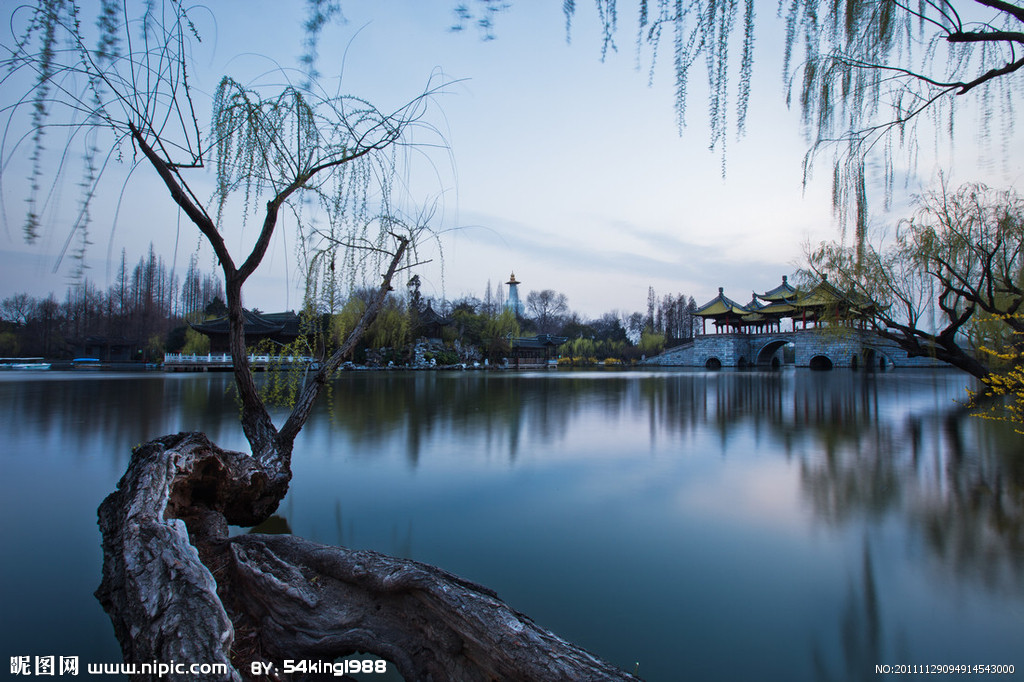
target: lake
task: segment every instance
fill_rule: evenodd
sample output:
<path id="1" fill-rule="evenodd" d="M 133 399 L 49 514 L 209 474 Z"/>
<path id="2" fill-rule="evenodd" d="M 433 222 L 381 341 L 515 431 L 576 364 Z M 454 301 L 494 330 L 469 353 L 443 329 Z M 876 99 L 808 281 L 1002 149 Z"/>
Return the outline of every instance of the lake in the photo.
<path id="1" fill-rule="evenodd" d="M 780 372 L 626 371 L 474 372 L 351 372 L 337 379 L 295 444 L 294 480 L 273 524 L 318 542 L 372 549 L 431 563 L 489 587 L 541 625 L 648 680 L 707 679 L 806 680 L 877 679 L 875 665 L 1011 665 L 1024 677 L 1024 437 L 1001 425 L 966 416 L 960 404 L 969 379 L 955 371 L 907 370 L 871 374 L 787 369 Z M 102 559 L 95 509 L 125 471 L 132 446 L 163 433 L 200 429 L 223 447 L 246 450 L 227 374 L 7 372 L 0 374 L 0 499 L 3 505 L 2 655 L 78 655 L 84 664 L 121 660 L 109 621 L 94 598 Z"/>

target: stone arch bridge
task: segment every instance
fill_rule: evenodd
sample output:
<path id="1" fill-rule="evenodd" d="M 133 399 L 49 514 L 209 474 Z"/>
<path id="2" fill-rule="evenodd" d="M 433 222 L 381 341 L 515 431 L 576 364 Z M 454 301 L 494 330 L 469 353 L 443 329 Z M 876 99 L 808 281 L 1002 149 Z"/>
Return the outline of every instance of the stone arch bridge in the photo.
<path id="1" fill-rule="evenodd" d="M 870 331 L 849 329 L 820 328 L 787 332 L 715 334 L 699 335 L 692 341 L 670 349 L 643 362 L 648 365 L 697 367 L 716 369 L 724 367 L 753 368 L 758 367 L 771 368 L 788 364 L 815 369 L 850 368 L 887 369 L 893 367 L 936 367 L 945 365 L 931 358 L 910 357 L 896 344 Z"/>

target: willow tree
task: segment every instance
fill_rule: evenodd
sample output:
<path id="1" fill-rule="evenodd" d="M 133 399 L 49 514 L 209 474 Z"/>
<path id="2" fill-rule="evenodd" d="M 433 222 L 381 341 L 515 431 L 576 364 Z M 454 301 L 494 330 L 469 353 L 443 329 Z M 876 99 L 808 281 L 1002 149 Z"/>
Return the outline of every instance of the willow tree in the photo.
<path id="1" fill-rule="evenodd" d="M 103 579 L 97 595 L 111 618 L 127 662 L 225 663 L 231 679 L 260 677 L 273 671 L 262 662 L 336 657 L 363 650 L 391 659 L 409 679 L 472 679 L 618 677 L 618 671 L 540 628 L 499 601 L 492 592 L 428 566 L 373 553 L 323 547 L 291 537 L 227 537 L 228 525 L 254 526 L 268 517 L 287 493 L 293 444 L 323 386 L 373 320 L 397 273 L 410 266 L 416 239 L 427 226 L 396 220 L 388 209 L 389 186 L 410 131 L 421 123 L 437 87 L 431 87 L 394 112 L 382 112 L 360 98 L 330 95 L 317 87 L 315 69 L 308 69 L 306 86 L 262 87 L 223 77 L 208 103 L 199 98 L 190 65 L 199 35 L 190 10 L 178 0 L 150 0 L 138 4 L 105 0 L 98 5 L 95 46 L 87 44 L 87 18 L 75 0 L 40 0 L 12 11 L 12 35 L 2 48 L 5 131 L 0 148 L 3 185 L 9 197 L 15 186 L 27 196 L 26 239 L 35 240 L 51 221 L 63 220 L 57 187 L 80 154 L 80 200 L 71 222 L 81 250 L 88 244 L 92 208 L 110 193 L 106 177 L 148 172 L 162 181 L 167 209 L 186 217 L 213 250 L 224 273 L 235 384 L 241 401 L 241 423 L 252 453 L 226 452 L 197 432 L 163 436 L 136 448 L 120 486 L 99 507 L 104 554 Z M 286 212 L 300 241 L 310 236 L 305 218 L 312 202 L 328 217 L 331 248 L 351 267 L 360 262 L 382 274 L 379 286 L 342 344 L 304 386 L 284 423 L 276 426 L 257 391 L 244 345 L 243 287 L 260 266 Z M 322 27 L 323 3 L 311 1 L 313 35 Z M 54 130 L 66 133 L 54 154 L 44 144 Z M 27 186 L 17 185 L 24 158 L 28 160 Z M 210 126 L 199 122 L 208 106 Z M 245 243 L 239 254 L 229 244 Z"/>
<path id="2" fill-rule="evenodd" d="M 865 320 L 882 336 L 897 343 L 912 356 L 934 357 L 990 383 L 1000 385 L 999 375 L 1008 369 L 992 362 L 1002 355 L 1010 362 L 1010 373 L 1024 350 L 1024 280 L 1024 198 L 1012 190 L 998 191 L 976 184 L 967 184 L 954 191 L 944 188 L 920 197 L 915 215 L 899 224 L 895 236 L 881 244 L 858 247 L 835 242 L 824 242 L 808 254 L 809 273 L 816 279 L 827 277 L 829 282 L 854 296 L 874 301 L 875 306 L 862 312 Z"/>
<path id="3" fill-rule="evenodd" d="M 867 237 L 867 169 L 873 160 L 880 166 L 888 200 L 900 163 L 913 168 L 925 137 L 932 136 L 937 147 L 947 148 L 960 129 L 957 114 L 966 98 L 981 112 L 981 136 L 1010 135 L 1022 86 L 1020 73 L 1024 63 L 1024 6 L 1004 0 L 780 0 L 775 7 L 784 22 L 784 90 L 788 103 L 799 107 L 810 145 L 803 168 L 807 179 L 819 155 L 831 153 L 834 205 L 846 225 L 853 225 L 858 244 Z M 766 38 L 756 10 L 766 6 L 753 0 L 637 0 L 633 38 L 639 59 L 649 64 L 652 80 L 658 60 L 670 59 L 675 90 L 674 105 L 680 130 L 687 122 L 694 73 L 705 72 L 711 150 L 721 152 L 724 172 L 726 146 L 730 131 L 743 135 L 748 114 L 756 37 Z M 510 0 L 478 0 L 456 6 L 456 30 L 476 22 L 490 37 L 499 13 L 516 4 Z M 622 27 L 620 4 L 613 0 L 596 0 L 602 57 L 615 50 Z M 567 32 L 571 29 L 578 11 L 575 0 L 564 1 Z M 928 120 L 931 130 L 918 124 Z"/>

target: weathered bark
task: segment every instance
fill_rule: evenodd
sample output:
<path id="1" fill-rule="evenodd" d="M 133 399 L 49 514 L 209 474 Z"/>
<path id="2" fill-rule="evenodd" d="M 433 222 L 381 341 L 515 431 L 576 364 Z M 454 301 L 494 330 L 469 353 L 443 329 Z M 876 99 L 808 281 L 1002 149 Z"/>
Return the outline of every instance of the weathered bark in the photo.
<path id="1" fill-rule="evenodd" d="M 273 510 L 266 493 L 267 477 L 252 456 L 219 449 L 200 433 L 161 437 L 136 449 L 117 490 L 104 501 L 99 511 L 104 553 L 103 581 L 96 594 L 112 619 L 126 662 L 227 663 L 231 671 L 227 680 L 252 679 L 251 663 L 266 660 L 279 668 L 283 659 L 328 661 L 355 653 L 372 653 L 394 662 L 407 680 L 567 680 L 634 679 L 629 675 L 543 629 L 502 602 L 493 592 L 433 567 L 372 552 L 318 545 L 292 536 L 249 535 L 227 538 L 227 524 L 250 525 Z"/>

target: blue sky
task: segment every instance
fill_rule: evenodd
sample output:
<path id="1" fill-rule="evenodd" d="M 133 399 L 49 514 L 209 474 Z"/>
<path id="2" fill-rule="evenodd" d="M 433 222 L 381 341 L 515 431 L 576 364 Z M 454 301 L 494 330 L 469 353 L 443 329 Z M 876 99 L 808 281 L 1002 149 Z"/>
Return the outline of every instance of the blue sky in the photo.
<path id="1" fill-rule="evenodd" d="M 701 72 L 695 72 L 686 131 L 677 135 L 668 60 L 660 64 L 649 87 L 646 62 L 638 71 L 633 43 L 633 6 L 621 3 L 619 51 L 600 62 L 600 35 L 591 6 L 583 2 L 569 45 L 559 2 L 519 2 L 498 20 L 495 40 L 483 41 L 474 30 L 452 34 L 452 3 L 382 0 L 342 3 L 347 23 L 328 27 L 321 38 L 319 70 L 328 77 L 342 73 L 342 91 L 367 98 L 382 109 L 395 108 L 422 91 L 433 73 L 457 81 L 439 96 L 429 119 L 449 143 L 451 152 L 413 161 L 407 173 L 406 211 L 436 200 L 443 255 L 419 269 L 426 294 L 452 299 L 503 283 L 514 270 L 522 292 L 550 288 L 564 293 L 583 317 L 645 309 L 648 285 L 659 294 L 683 292 L 703 303 L 722 287 L 737 301 L 773 287 L 799 263 L 804 242 L 838 237 L 840 229 L 831 212 L 828 158 L 805 188 L 800 164 L 806 148 L 797 112 L 786 110 L 782 83 L 781 36 L 772 3 L 761 17 L 747 135 L 729 134 L 726 177 L 722 178 L 719 152 L 710 152 Z M 205 41 L 196 53 L 195 86 L 210 93 L 223 73 L 247 81 L 277 63 L 292 68 L 301 49 L 302 2 L 218 3 L 215 24 L 202 14 L 197 18 Z M 182 274 L 193 251 L 209 270 L 215 264 L 192 226 L 179 220 L 168 196 L 148 168 L 142 167 L 128 186 L 115 230 L 110 231 L 118 184 L 98 211 L 88 259 L 90 277 L 104 288 L 113 281 L 122 246 L 133 263 L 153 241 L 159 253 Z M 56 218 L 41 242 L 27 247 L 20 237 L 21 198 L 7 186 L 5 226 L 0 236 L 0 294 L 63 292 L 70 266 L 51 272 L 67 232 Z M 898 191 L 896 213 L 875 212 L 874 222 L 889 225 L 908 211 L 901 197 L 934 182 L 941 168 L 957 183 L 981 178 L 1000 186 L 1016 184 L 1023 174 L 1024 150 L 1019 134 L 1008 143 L 1005 163 L 987 164 L 967 119 L 953 156 L 932 154 L 927 140 L 910 187 Z M 287 229 L 276 240 L 264 267 L 247 286 L 245 304 L 267 310 L 294 308 L 301 304 L 301 278 L 297 276 L 295 246 Z M 881 207 L 881 192 L 875 187 L 871 204 Z"/>

